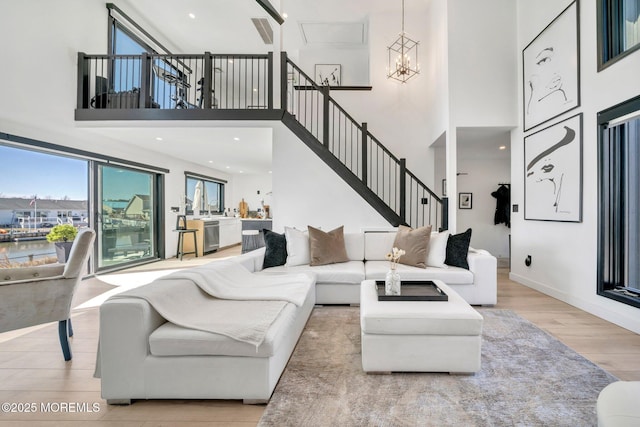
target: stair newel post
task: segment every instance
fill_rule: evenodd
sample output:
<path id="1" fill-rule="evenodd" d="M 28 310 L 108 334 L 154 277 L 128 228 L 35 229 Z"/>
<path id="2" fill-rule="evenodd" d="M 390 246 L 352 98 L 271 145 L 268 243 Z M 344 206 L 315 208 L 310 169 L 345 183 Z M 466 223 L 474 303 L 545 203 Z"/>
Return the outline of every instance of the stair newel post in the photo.
<path id="1" fill-rule="evenodd" d="M 288 68 L 287 53 L 283 51 L 284 52 L 280 52 L 280 58 L 281 62 L 280 71 L 280 84 L 281 108 L 286 111 L 288 110 L 288 96 L 287 92 L 288 86 Z"/>
<path id="2" fill-rule="evenodd" d="M 89 65 L 84 52 L 78 52 L 78 65 L 77 108 L 80 109 L 84 109 L 89 108 L 89 100 L 90 96 L 89 91 L 90 84 L 89 77 Z"/>
<path id="3" fill-rule="evenodd" d="M 404 224 L 406 221 L 406 159 L 402 157 L 399 161 L 400 176 L 399 177 L 399 194 L 400 210 L 399 215 Z"/>
<path id="4" fill-rule="evenodd" d="M 362 173 L 361 178 L 363 183 L 368 187 L 368 126 L 366 122 L 363 122 L 361 126 L 362 135 L 361 138 L 362 145 L 361 150 L 361 167 Z"/>
<path id="5" fill-rule="evenodd" d="M 323 145 L 327 148 L 329 148 L 329 127 L 330 129 L 329 122 L 329 109 L 330 89 L 328 85 L 324 85 L 326 86 L 322 86 L 323 102 L 323 133 L 322 137 Z"/>
<path id="6" fill-rule="evenodd" d="M 141 75 L 140 90 L 139 97 L 140 95 L 139 106 L 141 108 L 150 108 L 151 106 L 151 58 L 147 52 L 143 52 L 141 60 Z"/>
<path id="7" fill-rule="evenodd" d="M 439 231 L 443 231 L 448 230 L 448 201 L 449 201 L 448 197 L 443 197 L 442 199 L 442 203 L 441 207 L 442 211 L 442 221 L 441 219 L 442 225 Z"/>
<path id="8" fill-rule="evenodd" d="M 273 52 L 268 52 L 267 57 L 267 71 L 268 75 L 267 78 L 267 105 L 268 109 L 273 109 L 273 82 L 274 82 L 273 78 L 274 74 L 273 65 Z M 286 67 L 284 72 L 280 73 L 286 75 Z"/>
<path id="9" fill-rule="evenodd" d="M 213 94 L 212 79 L 214 71 L 213 70 L 213 57 L 211 52 L 205 52 L 204 57 L 204 73 L 202 85 L 200 87 L 201 92 L 200 95 L 203 102 L 201 104 L 201 108 L 208 109 L 212 109 L 212 98 Z"/>

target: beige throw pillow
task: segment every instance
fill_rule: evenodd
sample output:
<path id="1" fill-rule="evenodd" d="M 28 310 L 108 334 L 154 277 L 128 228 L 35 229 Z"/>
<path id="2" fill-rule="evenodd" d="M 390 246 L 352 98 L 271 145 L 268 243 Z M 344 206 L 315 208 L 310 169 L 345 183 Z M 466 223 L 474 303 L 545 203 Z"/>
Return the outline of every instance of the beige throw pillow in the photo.
<path id="1" fill-rule="evenodd" d="M 310 262 L 310 266 L 316 266 L 337 263 L 345 262 L 349 261 L 346 251 L 344 239 L 343 226 L 328 232 L 325 232 L 314 227 L 308 226 L 309 236 Z"/>
<path id="2" fill-rule="evenodd" d="M 406 226 L 400 225 L 395 238 L 393 246 L 403 250 L 407 253 L 399 258 L 399 263 L 426 269 L 426 262 L 428 253 L 430 234 L 431 236 L 431 225 L 414 229 Z"/>

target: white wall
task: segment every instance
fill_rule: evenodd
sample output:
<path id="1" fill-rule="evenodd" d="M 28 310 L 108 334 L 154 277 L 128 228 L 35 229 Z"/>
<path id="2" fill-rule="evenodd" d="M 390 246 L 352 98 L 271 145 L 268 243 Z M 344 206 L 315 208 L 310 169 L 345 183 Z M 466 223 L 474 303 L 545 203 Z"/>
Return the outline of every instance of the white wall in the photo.
<path id="1" fill-rule="evenodd" d="M 369 85 L 369 52 L 367 48 L 336 48 L 334 49 L 307 49 L 299 51 L 299 64 L 294 60 L 305 73 L 311 78 L 315 79 L 315 64 L 341 64 L 341 86 L 359 86 Z"/>
<path id="2" fill-rule="evenodd" d="M 242 199 L 247 203 L 250 211 L 257 211 L 257 209 L 262 209 L 262 205 L 269 205 L 272 201 L 272 195 L 268 194 L 272 192 L 272 174 L 237 174 L 233 176 L 232 185 L 232 195 L 230 198 L 230 203 L 226 206 L 232 210 L 238 207 Z M 270 207 L 271 215 L 275 214 Z"/>
<path id="3" fill-rule="evenodd" d="M 450 198 L 449 211 L 449 228 L 453 231 L 464 231 L 463 225 L 456 223 L 470 213 L 457 214 L 457 194 L 465 190 L 457 187 L 456 172 L 460 170 L 462 149 L 458 148 L 457 129 L 463 127 L 513 127 L 517 122 L 516 105 L 516 60 L 517 56 L 515 38 L 516 31 L 515 16 L 516 3 L 511 0 L 485 0 L 481 2 L 473 0 L 447 1 L 448 45 L 449 122 L 447 129 L 446 153 L 447 177 Z"/>
<path id="4" fill-rule="evenodd" d="M 285 126 L 280 123 L 274 125 L 273 158 L 273 227 L 275 231 L 283 232 L 285 226 L 305 227 L 310 225 L 330 230 L 344 224 L 345 232 L 359 232 L 364 227 L 389 227 L 389 223 L 382 218 L 368 203 L 339 177 Z"/>
<path id="5" fill-rule="evenodd" d="M 597 62 L 596 0 L 581 0 L 580 5 L 580 66 L 581 106 L 548 123 L 555 123 L 579 112 L 583 113 L 583 221 L 579 223 L 525 221 L 523 215 L 524 205 L 523 134 L 522 123 L 512 133 L 511 143 L 512 155 L 512 203 L 519 204 L 520 213 L 512 215 L 512 269 L 511 278 L 640 334 L 640 318 L 638 309 L 596 295 L 597 241 L 597 129 L 596 116 L 599 111 L 640 94 L 640 81 L 637 77 L 640 66 L 640 52 L 636 52 L 601 72 L 597 73 Z M 569 4 L 570 0 L 518 0 L 518 53 L 553 19 Z M 524 265 L 524 258 L 531 254 L 533 262 L 529 268 Z M 518 82 L 520 88 L 522 74 L 521 63 L 519 59 Z M 518 91 L 518 106 L 522 105 L 522 93 Z"/>
<path id="6" fill-rule="evenodd" d="M 456 0 L 447 2 L 449 27 L 448 42 L 451 118 L 456 127 L 488 126 L 514 126 L 517 122 L 516 95 L 517 87 L 516 65 L 518 56 L 516 46 L 516 3 L 512 0 Z"/>

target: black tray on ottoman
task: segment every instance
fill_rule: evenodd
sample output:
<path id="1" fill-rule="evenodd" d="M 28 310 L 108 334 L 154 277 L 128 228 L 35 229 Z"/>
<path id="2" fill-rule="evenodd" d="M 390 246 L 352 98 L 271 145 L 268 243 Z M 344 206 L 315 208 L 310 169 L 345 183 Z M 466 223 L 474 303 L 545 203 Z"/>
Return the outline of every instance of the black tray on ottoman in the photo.
<path id="1" fill-rule="evenodd" d="M 378 301 L 448 301 L 448 295 L 443 291 L 432 281 L 401 281 L 401 295 L 385 295 L 385 281 L 376 281 L 376 287 L 378 295 Z"/>

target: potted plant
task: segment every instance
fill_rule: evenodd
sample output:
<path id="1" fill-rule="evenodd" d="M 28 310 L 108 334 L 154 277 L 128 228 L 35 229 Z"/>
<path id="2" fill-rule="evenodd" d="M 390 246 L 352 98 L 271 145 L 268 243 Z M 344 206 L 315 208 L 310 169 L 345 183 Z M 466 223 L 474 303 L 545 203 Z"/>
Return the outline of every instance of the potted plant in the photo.
<path id="1" fill-rule="evenodd" d="M 46 236 L 47 241 L 55 243 L 56 253 L 59 262 L 64 263 L 68 260 L 69 254 L 75 238 L 78 232 L 77 228 L 70 224 L 55 225 Z"/>

